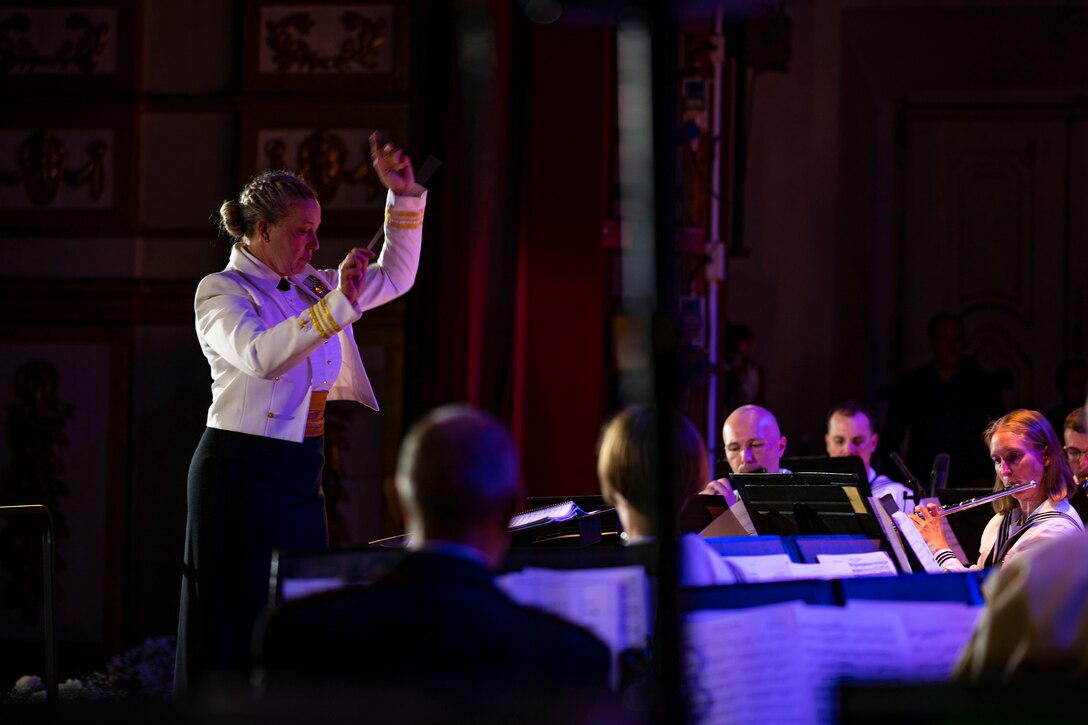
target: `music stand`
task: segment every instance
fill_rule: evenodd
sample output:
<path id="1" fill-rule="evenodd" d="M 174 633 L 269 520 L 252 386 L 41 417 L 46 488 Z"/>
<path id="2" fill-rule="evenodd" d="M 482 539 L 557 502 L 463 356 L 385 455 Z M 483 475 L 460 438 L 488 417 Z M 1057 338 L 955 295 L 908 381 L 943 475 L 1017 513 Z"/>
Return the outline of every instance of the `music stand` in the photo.
<path id="1" fill-rule="evenodd" d="M 872 496 L 871 488 L 866 478 L 859 478 L 854 472 L 827 472 L 794 472 L 793 477 L 795 483 L 806 485 L 831 485 L 856 487 L 863 497 L 868 498 Z"/>
<path id="2" fill-rule="evenodd" d="M 824 473 L 855 474 L 860 481 L 868 482 L 868 472 L 862 459 L 857 456 L 830 457 L 826 456 L 788 456 L 782 458 L 780 462 L 781 467 L 799 473 L 807 473 L 811 472 Z"/>
<path id="3" fill-rule="evenodd" d="M 856 488 L 852 496 L 849 487 L 838 485 L 826 485 L 767 483 L 752 481 L 753 476 L 763 479 L 769 478 L 768 474 L 750 474 L 731 477 L 734 489 L 743 502 L 759 534 L 797 535 L 818 534 L 861 534 L 884 542 L 883 534 L 866 498 Z"/>

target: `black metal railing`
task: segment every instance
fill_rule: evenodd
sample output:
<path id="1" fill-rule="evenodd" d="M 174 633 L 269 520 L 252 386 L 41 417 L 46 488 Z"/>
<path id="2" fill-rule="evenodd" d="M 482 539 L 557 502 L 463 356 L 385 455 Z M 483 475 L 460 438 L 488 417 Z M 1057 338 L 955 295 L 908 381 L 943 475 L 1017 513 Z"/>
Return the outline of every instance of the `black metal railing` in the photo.
<path id="1" fill-rule="evenodd" d="M 42 525 L 43 586 L 45 653 L 45 681 L 47 702 L 54 703 L 58 701 L 57 660 L 57 648 L 55 632 L 55 547 L 53 521 L 48 508 L 41 504 L 0 506 L 0 517 L 25 517 L 36 518 Z"/>

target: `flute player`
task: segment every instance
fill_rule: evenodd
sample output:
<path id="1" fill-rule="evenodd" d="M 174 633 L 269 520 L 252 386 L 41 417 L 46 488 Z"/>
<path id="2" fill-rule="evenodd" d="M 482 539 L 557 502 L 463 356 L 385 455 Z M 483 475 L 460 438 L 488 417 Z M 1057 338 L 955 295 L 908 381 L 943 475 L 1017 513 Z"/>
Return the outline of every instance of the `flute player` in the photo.
<path id="1" fill-rule="evenodd" d="M 993 501 L 995 513 L 982 534 L 978 563 L 969 567 L 959 561 L 949 548 L 941 526 L 941 509 L 934 503 L 916 507 L 912 518 L 938 562 L 947 571 L 976 570 L 1010 561 L 1043 542 L 1085 531 L 1080 518 L 1068 501 L 1075 491 L 1073 475 L 1056 434 L 1044 416 L 1037 411 L 1018 409 L 989 424 L 983 435 L 995 469 L 995 492 L 1036 481 L 1038 485 Z"/>

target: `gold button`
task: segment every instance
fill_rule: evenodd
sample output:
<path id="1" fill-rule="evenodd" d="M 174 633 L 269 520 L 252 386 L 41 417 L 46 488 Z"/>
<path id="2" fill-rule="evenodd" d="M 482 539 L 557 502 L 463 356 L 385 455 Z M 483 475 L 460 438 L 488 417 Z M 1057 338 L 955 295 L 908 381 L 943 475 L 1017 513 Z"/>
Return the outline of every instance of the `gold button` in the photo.
<path id="1" fill-rule="evenodd" d="M 270 418 L 270 419 L 275 417 L 275 414 L 271 412 L 269 413 L 268 413 L 267 417 Z"/>
<path id="2" fill-rule="evenodd" d="M 328 384 L 327 380 L 324 380 L 323 383 L 323 385 L 328 385 Z"/>
<path id="3" fill-rule="evenodd" d="M 332 361 L 331 360 L 327 360 L 327 365 L 331 365 L 332 363 Z"/>
<path id="4" fill-rule="evenodd" d="M 281 378 L 281 376 L 276 376 L 274 379 L 274 381 L 279 381 Z"/>

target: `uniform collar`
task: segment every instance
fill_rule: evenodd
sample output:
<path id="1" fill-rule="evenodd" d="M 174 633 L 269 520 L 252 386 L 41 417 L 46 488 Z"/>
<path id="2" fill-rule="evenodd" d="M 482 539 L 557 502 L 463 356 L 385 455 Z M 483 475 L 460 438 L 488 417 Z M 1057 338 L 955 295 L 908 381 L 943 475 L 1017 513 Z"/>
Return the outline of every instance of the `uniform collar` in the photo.
<path id="1" fill-rule="evenodd" d="M 236 242 L 233 246 L 229 262 L 229 266 L 250 277 L 254 278 L 274 288 L 279 282 L 281 277 L 263 262 L 250 252 L 244 242 Z M 296 285 L 309 276 L 321 279 L 314 268 L 308 264 L 301 274 L 286 277 Z"/>

